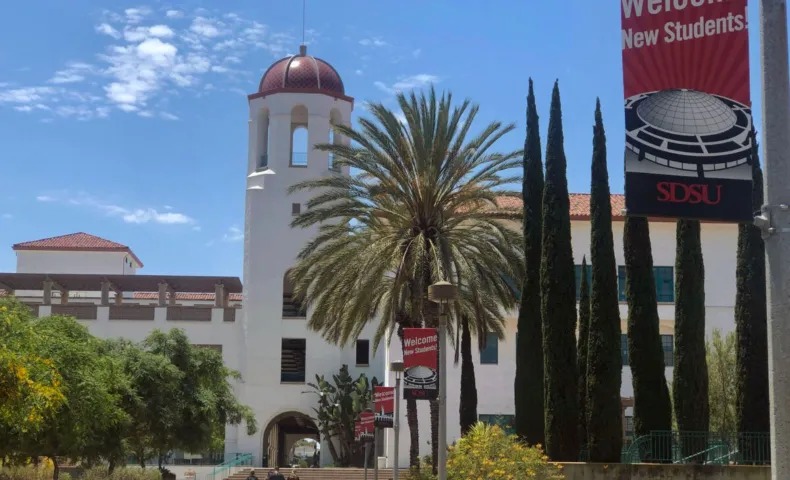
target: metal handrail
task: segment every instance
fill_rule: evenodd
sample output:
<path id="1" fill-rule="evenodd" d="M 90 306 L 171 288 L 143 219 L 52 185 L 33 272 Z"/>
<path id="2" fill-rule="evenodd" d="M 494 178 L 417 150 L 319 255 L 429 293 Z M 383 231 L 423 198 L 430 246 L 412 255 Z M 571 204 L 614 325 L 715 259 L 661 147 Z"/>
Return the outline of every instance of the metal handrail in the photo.
<path id="1" fill-rule="evenodd" d="M 212 472 L 205 474 L 202 478 L 202 480 L 216 480 L 219 474 L 221 479 L 224 472 L 230 472 L 231 468 L 242 466 L 251 466 L 253 458 L 252 454 L 243 454 L 233 459 L 218 465 L 214 466 Z"/>

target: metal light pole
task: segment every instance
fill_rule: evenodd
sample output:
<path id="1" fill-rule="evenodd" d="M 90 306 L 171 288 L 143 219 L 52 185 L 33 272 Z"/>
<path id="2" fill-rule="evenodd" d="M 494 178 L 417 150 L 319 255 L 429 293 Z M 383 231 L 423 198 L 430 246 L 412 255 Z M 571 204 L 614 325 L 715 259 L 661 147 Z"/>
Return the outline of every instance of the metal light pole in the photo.
<path id="1" fill-rule="evenodd" d="M 447 307 L 449 303 L 455 300 L 457 292 L 457 286 L 445 281 L 441 281 L 429 286 L 428 292 L 429 300 L 441 304 L 441 309 L 438 332 L 439 342 L 439 408 L 438 457 L 437 461 L 438 471 L 438 480 L 447 480 L 446 466 L 447 454 L 447 401 L 446 382 L 447 372 L 446 349 Z"/>
<path id="2" fill-rule="evenodd" d="M 402 361 L 395 361 L 390 363 L 390 369 L 395 375 L 394 409 L 393 416 L 393 427 L 394 441 L 393 454 L 394 458 L 393 463 L 393 480 L 399 480 L 399 420 L 400 410 L 399 406 L 400 402 L 400 389 L 401 375 L 404 369 L 404 365 Z"/>
<path id="3" fill-rule="evenodd" d="M 765 204 L 760 215 L 755 218 L 755 225 L 762 229 L 765 242 L 767 270 L 769 387 L 770 409 L 772 478 L 777 480 L 790 478 L 790 456 L 786 455 L 790 447 L 790 409 L 787 404 L 790 397 L 790 344 L 786 343 L 790 335 L 790 247 L 790 157 L 790 136 L 787 129 L 790 124 L 790 78 L 788 67 L 787 0 L 760 0 L 760 44 L 762 87 L 762 140 L 764 166 Z"/>

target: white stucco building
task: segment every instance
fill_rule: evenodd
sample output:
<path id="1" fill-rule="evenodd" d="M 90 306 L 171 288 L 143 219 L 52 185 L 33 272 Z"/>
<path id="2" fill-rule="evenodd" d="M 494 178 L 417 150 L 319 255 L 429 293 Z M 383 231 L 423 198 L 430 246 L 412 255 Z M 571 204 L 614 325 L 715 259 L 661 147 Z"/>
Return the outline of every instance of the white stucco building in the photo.
<path id="1" fill-rule="evenodd" d="M 331 174 L 350 174 L 335 168 L 328 154 L 311 148 L 316 143 L 348 141 L 332 133 L 332 124 L 349 124 L 355 100 L 346 94 L 340 75 L 327 62 L 308 56 L 303 46 L 298 55 L 277 61 L 265 72 L 256 93 L 249 96 L 249 149 L 246 190 L 243 280 L 233 277 L 207 277 L 139 274 L 143 264 L 129 247 L 82 232 L 16 244 L 17 272 L 0 274 L 0 290 L 12 292 L 31 307 L 36 315 L 65 314 L 74 315 L 96 335 L 141 340 L 154 329 L 183 328 L 194 344 L 219 349 L 227 365 L 242 372 L 243 380 L 234 386 L 241 401 L 253 408 L 262 429 L 249 437 L 243 425 L 226 428 L 226 453 L 253 453 L 256 464 L 286 464 L 287 454 L 298 439 L 319 437 L 310 417 L 315 397 L 301 393 L 316 374 L 333 375 L 345 363 L 353 376 L 363 372 L 395 384 L 387 364 L 402 357 L 398 338 L 373 356 L 373 323 L 365 329 L 353 347 L 343 350 L 328 344 L 305 327 L 311 312 L 304 312 L 291 298 L 292 289 L 285 278 L 302 246 L 317 233 L 313 229 L 291 229 L 290 222 L 305 206 L 309 193 L 287 195 L 288 187 L 299 181 Z M 720 328 L 726 332 L 734 329 L 736 225 L 705 223 L 702 230 L 706 275 L 707 329 Z M 486 421 L 513 415 L 513 380 L 515 376 L 516 311 L 509 314 L 506 340 L 490 339 L 485 352 L 474 352 L 480 419 Z M 650 224 L 663 339 L 667 356 L 666 377 L 671 380 L 674 306 L 675 222 L 654 221 Z M 585 194 L 571 195 L 573 251 L 577 266 L 585 254 L 589 260 L 589 197 Z M 458 406 L 461 368 L 448 361 L 448 441 L 459 437 Z M 615 245 L 618 265 L 622 265 L 623 196 L 613 195 L 612 200 Z M 428 404 L 420 404 L 421 455 L 430 454 Z M 628 399 L 633 394 L 630 371 L 625 353 L 622 390 L 626 428 L 630 414 Z M 408 433 L 404 406 L 401 421 L 402 429 L 399 465 L 408 466 Z M 393 465 L 393 434 L 389 429 L 378 453 Z M 622 330 L 625 334 L 626 304 L 621 297 Z M 321 464 L 332 462 L 327 449 L 321 449 Z"/>

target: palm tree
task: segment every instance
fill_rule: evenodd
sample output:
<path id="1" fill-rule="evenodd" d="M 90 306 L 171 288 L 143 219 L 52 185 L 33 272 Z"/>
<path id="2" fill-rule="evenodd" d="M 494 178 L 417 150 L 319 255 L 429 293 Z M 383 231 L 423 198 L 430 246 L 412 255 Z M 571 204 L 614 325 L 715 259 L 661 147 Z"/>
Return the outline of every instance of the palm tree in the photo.
<path id="1" fill-rule="evenodd" d="M 457 329 L 457 318 L 469 318 L 477 332 L 480 323 L 503 337 L 503 316 L 499 306 L 514 307 L 517 298 L 503 277 L 516 278 L 524 264 L 520 229 L 521 209 L 501 206 L 500 197 L 520 197 L 520 192 L 508 190 L 506 186 L 520 182 L 520 177 L 506 175 L 508 169 L 520 168 L 521 152 L 489 153 L 492 145 L 515 126 L 493 122 L 476 136 L 468 137 L 479 108 L 467 100 L 453 107 L 451 94 L 444 92 L 438 100 L 433 87 L 429 93 L 396 95 L 405 121 L 401 122 L 395 113 L 379 103 L 368 105 L 374 119 L 360 118 L 358 128 L 337 124 L 335 131 L 350 140 L 350 145 L 320 144 L 314 148 L 331 153 L 337 166 L 350 166 L 355 175 L 330 174 L 293 185 L 289 192 L 306 191 L 315 192 L 303 213 L 294 219 L 292 227 L 318 227 L 317 236 L 303 247 L 291 272 L 295 293 L 313 311 L 307 326 L 341 347 L 356 339 L 369 321 L 379 321 L 373 348 L 395 331 L 405 327 L 438 327 L 439 310 L 427 297 L 428 285 L 444 279 L 458 285 L 460 294 L 449 313 L 451 330 Z M 411 433 L 411 465 L 419 466 L 416 402 L 407 402 L 407 418 Z M 435 459 L 438 420 L 434 401 L 431 418 Z"/>

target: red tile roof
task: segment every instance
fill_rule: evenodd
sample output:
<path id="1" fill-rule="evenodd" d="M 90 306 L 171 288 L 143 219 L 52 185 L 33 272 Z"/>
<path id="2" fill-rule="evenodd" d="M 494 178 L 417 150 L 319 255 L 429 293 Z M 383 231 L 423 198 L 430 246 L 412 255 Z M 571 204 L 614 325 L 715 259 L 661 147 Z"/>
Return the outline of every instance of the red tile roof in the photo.
<path id="1" fill-rule="evenodd" d="M 570 215 L 572 220 L 582 220 L 589 219 L 590 215 L 590 194 L 586 193 L 570 193 Z M 624 218 L 623 211 L 625 208 L 625 196 L 622 194 L 611 194 L 612 217 L 620 219 Z M 500 206 L 507 207 L 515 207 L 520 208 L 522 204 L 521 198 L 507 197 L 502 197 L 499 202 Z"/>
<path id="2" fill-rule="evenodd" d="M 176 292 L 176 300 L 199 301 L 215 301 L 215 293 L 186 293 Z M 158 292 L 135 292 L 133 295 L 133 299 L 138 300 L 158 300 Z M 228 300 L 233 301 L 242 301 L 242 294 L 228 294 Z"/>
<path id="3" fill-rule="evenodd" d="M 14 244 L 12 248 L 16 251 L 21 250 L 75 251 L 91 251 L 95 252 L 108 251 L 128 252 L 142 268 L 143 264 L 140 260 L 131 250 L 128 246 L 92 235 L 82 232 L 78 232 L 70 234 Z"/>

